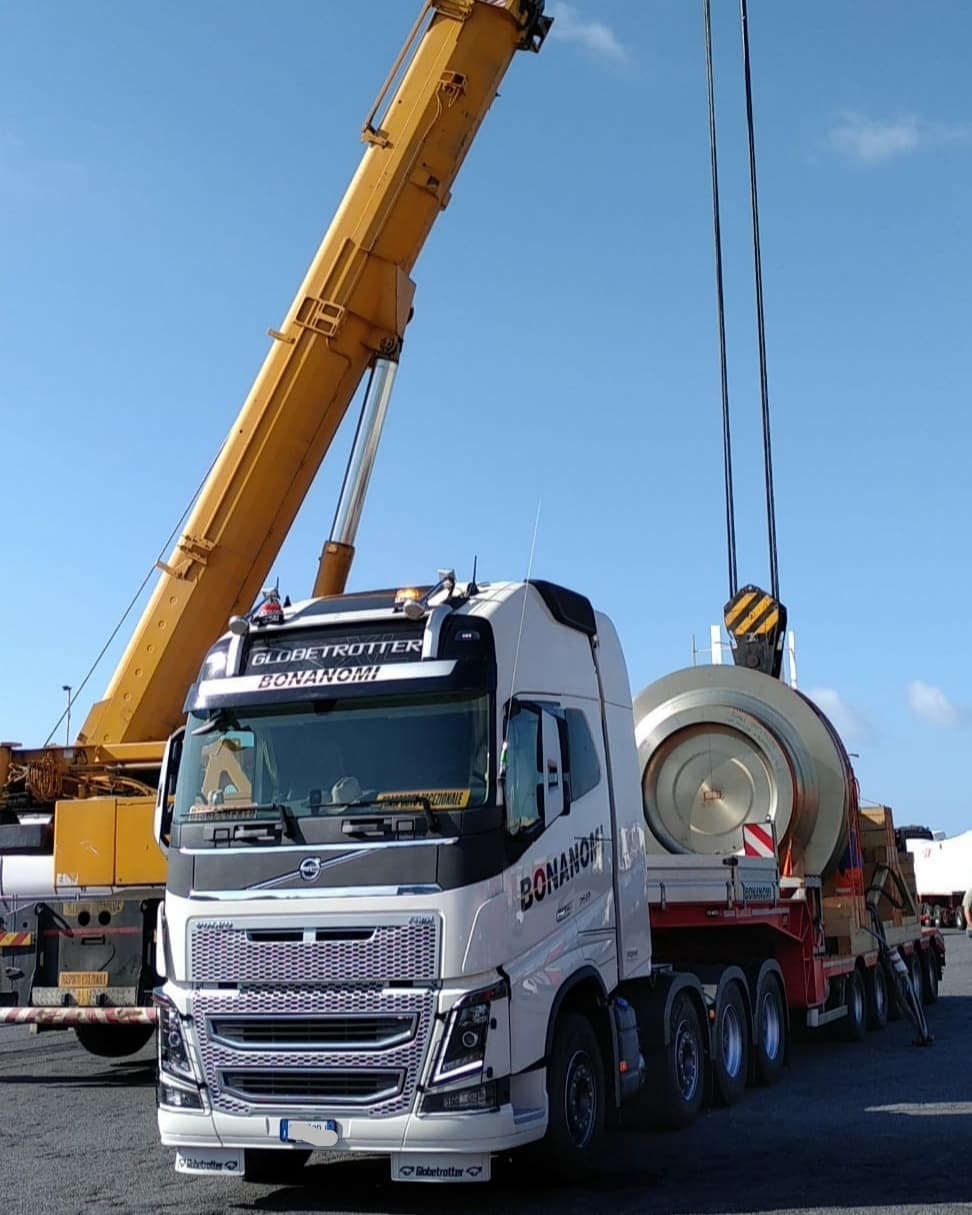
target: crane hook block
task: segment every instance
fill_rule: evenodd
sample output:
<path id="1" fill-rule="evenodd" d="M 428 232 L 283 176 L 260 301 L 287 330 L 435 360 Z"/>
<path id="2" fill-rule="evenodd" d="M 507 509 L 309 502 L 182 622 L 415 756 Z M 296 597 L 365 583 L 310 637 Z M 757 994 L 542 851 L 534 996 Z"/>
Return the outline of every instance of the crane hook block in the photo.
<path id="1" fill-rule="evenodd" d="M 733 641 L 733 657 L 736 664 L 750 669 L 757 670 L 778 678 L 781 672 L 787 620 L 786 608 L 774 597 L 757 586 L 750 584 L 740 589 L 724 607 L 725 626 Z"/>

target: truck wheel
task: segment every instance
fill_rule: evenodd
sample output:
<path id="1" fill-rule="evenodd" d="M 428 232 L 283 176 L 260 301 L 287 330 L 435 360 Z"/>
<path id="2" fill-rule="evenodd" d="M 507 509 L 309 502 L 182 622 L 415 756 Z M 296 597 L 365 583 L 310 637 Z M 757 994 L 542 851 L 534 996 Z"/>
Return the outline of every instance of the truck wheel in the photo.
<path id="1" fill-rule="evenodd" d="M 884 1028 L 888 1020 L 890 997 L 886 972 L 879 959 L 875 965 L 869 968 L 866 973 L 865 985 L 868 1029 L 874 1031 Z"/>
<path id="2" fill-rule="evenodd" d="M 686 1127 L 694 1121 L 701 1109 L 705 1093 L 705 1051 L 700 1017 L 695 1002 L 689 994 L 683 991 L 674 996 L 668 1015 L 668 1043 L 645 1050 L 646 1086 L 631 1104 L 632 1121 L 637 1124 L 666 1130 Z"/>
<path id="3" fill-rule="evenodd" d="M 924 1004 L 929 1005 L 936 1003 L 939 995 L 940 975 L 939 961 L 937 953 L 930 947 L 921 954 L 922 968 L 923 990 Z"/>
<path id="4" fill-rule="evenodd" d="M 844 994 L 847 1013 L 840 1024 L 841 1036 L 848 1041 L 858 1041 L 863 1039 L 866 1031 L 867 1011 L 864 981 L 859 970 L 855 968 L 846 976 Z"/>
<path id="5" fill-rule="evenodd" d="M 149 1042 L 154 1032 L 154 1025 L 77 1025 L 74 1030 L 78 1041 L 85 1051 L 97 1057 L 110 1058 L 121 1058 L 135 1054 Z"/>
<path id="6" fill-rule="evenodd" d="M 562 1174 L 576 1174 L 585 1171 L 596 1158 L 606 1115 L 606 1080 L 601 1048 L 596 1034 L 588 1019 L 579 1013 L 566 1013 L 558 1023 L 547 1071 L 547 1083 L 549 1118 L 547 1134 L 541 1146 L 541 1155 Z"/>
<path id="7" fill-rule="evenodd" d="M 917 1002 L 922 1003 L 924 998 L 923 972 L 920 949 L 914 948 L 908 960 L 908 964 L 912 985 Z"/>
<path id="8" fill-rule="evenodd" d="M 748 1017 L 745 1004 L 737 983 L 727 985 L 722 1003 L 717 1012 L 713 1041 L 713 1075 L 715 1095 L 718 1103 L 724 1106 L 731 1106 L 741 1098 L 745 1090 L 748 1072 L 749 1033 L 747 1026 Z"/>
<path id="9" fill-rule="evenodd" d="M 777 1082 L 781 1077 L 784 1064 L 786 1036 L 786 1014 L 781 989 L 775 977 L 766 976 L 757 993 L 755 1026 L 756 1030 L 753 1053 L 753 1077 L 757 1085 L 768 1086 Z"/>
<path id="10" fill-rule="evenodd" d="M 244 1153 L 245 1171 L 244 1177 L 245 1181 L 257 1184 L 277 1185 L 300 1184 L 299 1174 L 311 1156 L 311 1150 L 277 1149 L 246 1149 Z"/>

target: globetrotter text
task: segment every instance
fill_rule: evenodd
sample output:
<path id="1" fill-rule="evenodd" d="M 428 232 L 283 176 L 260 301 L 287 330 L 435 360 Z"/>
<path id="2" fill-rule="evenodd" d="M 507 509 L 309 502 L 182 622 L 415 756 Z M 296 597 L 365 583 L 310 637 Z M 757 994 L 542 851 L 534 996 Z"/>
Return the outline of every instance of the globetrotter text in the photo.
<path id="1" fill-rule="evenodd" d="M 413 655 L 422 656 L 422 639 L 371 640 L 370 641 L 335 643 L 314 646 L 258 650 L 251 655 L 250 663 L 252 667 L 301 662 L 326 662 L 334 659 L 373 658 L 391 658 L 400 659 Z"/>

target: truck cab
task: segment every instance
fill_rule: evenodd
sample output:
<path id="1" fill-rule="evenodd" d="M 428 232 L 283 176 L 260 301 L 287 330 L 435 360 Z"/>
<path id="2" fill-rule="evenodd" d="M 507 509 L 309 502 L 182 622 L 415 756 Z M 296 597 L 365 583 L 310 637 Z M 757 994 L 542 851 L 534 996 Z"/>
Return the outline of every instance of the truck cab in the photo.
<path id="1" fill-rule="evenodd" d="M 388 1154 L 396 1179 L 486 1179 L 492 1154 L 545 1138 L 568 1154 L 596 1138 L 625 1085 L 638 1084 L 639 1054 L 619 985 L 651 973 L 645 842 L 630 688 L 616 632 L 582 595 L 543 581 L 461 585 L 449 574 L 437 586 L 331 597 L 284 608 L 275 597 L 217 641 L 187 699 L 187 726 L 170 740 L 157 809 L 157 834 L 168 851 L 168 878 L 159 927 L 165 980 L 157 995 L 160 1020 L 159 1126 L 182 1171 L 237 1175 L 300 1163 L 313 1148 Z"/>

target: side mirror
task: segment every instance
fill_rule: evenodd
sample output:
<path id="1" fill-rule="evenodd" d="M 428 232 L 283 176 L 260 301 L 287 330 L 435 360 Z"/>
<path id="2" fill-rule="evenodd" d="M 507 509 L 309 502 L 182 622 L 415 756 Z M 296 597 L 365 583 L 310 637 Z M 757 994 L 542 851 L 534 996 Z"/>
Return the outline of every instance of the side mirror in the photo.
<path id="1" fill-rule="evenodd" d="M 181 727 L 170 736 L 164 751 L 154 814 L 153 828 L 155 840 L 163 853 L 167 853 L 171 834 L 176 784 L 185 735 L 185 727 Z"/>
<path id="2" fill-rule="evenodd" d="M 569 795 L 565 760 L 561 740 L 560 722 L 557 717 L 547 711 L 541 711 L 541 777 L 540 786 L 542 790 L 544 825 L 548 826 L 558 818 L 569 812 Z"/>

